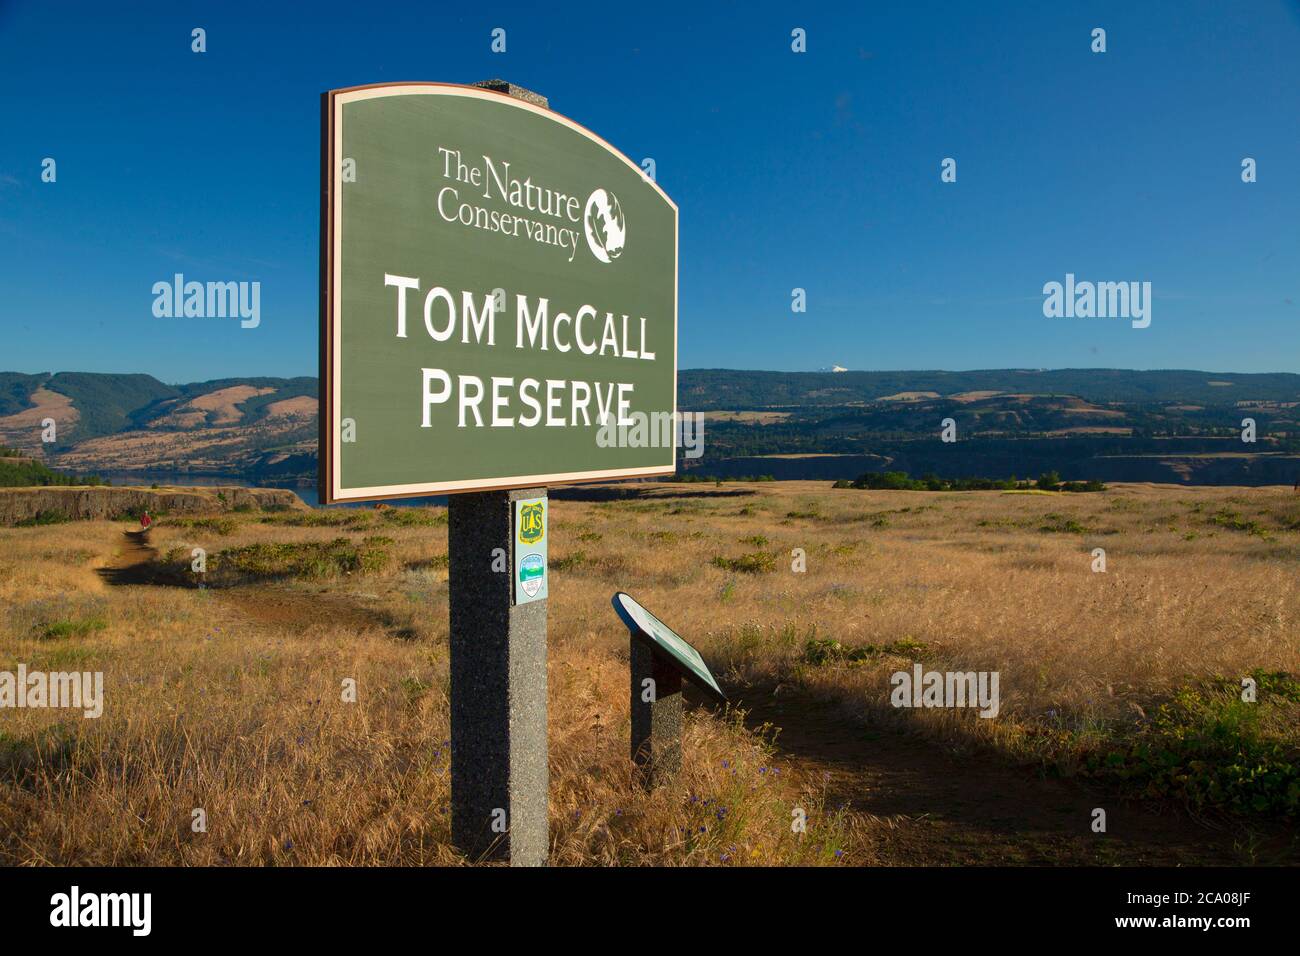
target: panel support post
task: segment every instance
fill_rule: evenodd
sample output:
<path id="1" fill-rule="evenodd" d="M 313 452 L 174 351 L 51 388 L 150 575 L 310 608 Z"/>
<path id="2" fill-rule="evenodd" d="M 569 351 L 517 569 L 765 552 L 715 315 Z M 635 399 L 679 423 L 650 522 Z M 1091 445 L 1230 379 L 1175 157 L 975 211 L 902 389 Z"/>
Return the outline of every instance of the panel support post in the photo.
<path id="1" fill-rule="evenodd" d="M 546 488 L 455 494 L 449 498 L 450 708 L 451 731 L 451 805 L 453 842 L 472 859 L 508 859 L 512 865 L 546 865 L 548 851 L 547 600 L 514 605 L 512 529 L 515 500 L 546 497 Z"/>
<path id="2" fill-rule="evenodd" d="M 682 762 L 682 741 L 683 707 L 680 672 L 638 638 L 630 635 L 631 707 L 631 756 L 643 784 L 655 787 L 671 781 L 679 772 Z"/>

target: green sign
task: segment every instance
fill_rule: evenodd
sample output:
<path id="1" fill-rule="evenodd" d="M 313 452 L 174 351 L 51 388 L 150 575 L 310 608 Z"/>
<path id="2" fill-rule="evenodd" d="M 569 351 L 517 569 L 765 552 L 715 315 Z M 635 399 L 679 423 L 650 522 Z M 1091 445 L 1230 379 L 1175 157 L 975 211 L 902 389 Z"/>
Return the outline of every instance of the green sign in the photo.
<path id="1" fill-rule="evenodd" d="M 675 460 L 677 208 L 661 189 L 628 159 L 594 134 L 554 112 L 493 91 L 440 84 L 396 84 L 331 91 L 323 102 L 321 499 L 326 502 L 530 486 L 673 473 Z"/>
<path id="2" fill-rule="evenodd" d="M 547 525 L 548 498 L 517 500 L 514 504 L 513 564 L 514 572 L 514 603 L 518 605 L 547 598 L 548 594 L 547 562 L 548 558 Z"/>
<path id="3" fill-rule="evenodd" d="M 693 647 L 629 595 L 619 591 L 612 599 L 613 606 L 634 637 L 650 647 L 654 653 L 667 660 L 688 679 L 721 701 L 726 699 L 701 656 Z"/>

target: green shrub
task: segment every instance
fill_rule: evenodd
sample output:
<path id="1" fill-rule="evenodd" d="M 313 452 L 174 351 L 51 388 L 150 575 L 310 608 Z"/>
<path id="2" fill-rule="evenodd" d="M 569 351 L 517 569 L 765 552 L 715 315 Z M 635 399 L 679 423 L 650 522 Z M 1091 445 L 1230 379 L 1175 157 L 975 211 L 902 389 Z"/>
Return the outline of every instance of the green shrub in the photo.
<path id="1" fill-rule="evenodd" d="M 341 536 L 328 543 L 311 542 L 299 543 L 262 543 L 224 550 L 209 558 L 209 569 L 216 572 L 231 573 L 239 577 L 258 579 L 292 578 L 296 577 L 315 578 L 340 574 L 378 572 L 388 565 L 390 556 L 385 547 L 390 539 L 368 538 L 358 545 Z"/>
<path id="2" fill-rule="evenodd" d="M 446 524 L 448 519 L 446 509 L 434 509 L 423 507 L 400 507 L 383 509 L 379 513 L 383 521 L 388 524 L 400 527 L 431 527 Z"/>
<path id="3" fill-rule="evenodd" d="M 1220 510 L 1210 517 L 1210 523 L 1233 530 L 1264 538 L 1269 538 L 1269 532 L 1253 520 L 1242 518 L 1238 513 L 1225 508 Z"/>
<path id="4" fill-rule="evenodd" d="M 567 571 L 588 564 L 589 560 L 586 552 L 580 550 L 571 552 L 564 557 L 555 559 L 550 562 L 552 569 L 558 571 Z"/>
<path id="5" fill-rule="evenodd" d="M 925 651 L 926 645 L 911 638 L 905 638 L 888 644 L 878 645 L 871 644 L 848 647 L 833 639 L 808 639 L 801 661 L 814 666 L 840 663 L 859 664 L 888 655 L 910 657 Z"/>
<path id="6" fill-rule="evenodd" d="M 295 510 L 270 513 L 263 513 L 260 519 L 261 523 L 281 525 L 292 527 L 336 527 L 359 528 L 366 527 L 371 524 L 373 512 L 347 508 L 336 509 L 316 509 L 308 511 Z"/>
<path id="7" fill-rule="evenodd" d="M 834 488 L 851 488 L 871 490 L 957 491 L 988 490 L 1010 490 L 1020 487 L 1020 483 L 1013 477 L 1009 479 L 998 479 L 979 477 L 945 479 L 933 474 L 928 474 L 919 479 L 910 478 L 905 471 L 889 471 L 881 473 L 864 473 L 851 482 L 841 480 L 834 483 Z"/>
<path id="8" fill-rule="evenodd" d="M 83 636 L 90 633 L 107 629 L 108 621 L 100 615 L 82 618 L 61 618 L 43 625 L 39 633 L 39 639 L 48 640 Z"/>
<path id="9" fill-rule="evenodd" d="M 177 523 L 195 530 L 204 531 L 221 536 L 225 536 L 234 532 L 238 526 L 237 522 L 233 519 L 228 517 L 206 517 L 208 518 L 189 519 Z"/>
<path id="10" fill-rule="evenodd" d="M 767 551 L 760 551 L 742 555 L 737 558 L 730 558 L 722 556 L 715 556 L 711 561 L 716 566 L 728 571 L 756 574 L 776 571 L 777 553 Z"/>
<path id="11" fill-rule="evenodd" d="M 1101 492 L 1107 490 L 1107 486 L 1099 480 L 1088 480 L 1086 481 L 1068 481 L 1061 484 L 1059 490 L 1067 492 L 1077 493 L 1088 492 Z"/>
<path id="12" fill-rule="evenodd" d="M 62 509 L 50 509 L 48 510 L 40 510 L 33 516 L 19 520 L 15 525 L 19 527 L 30 527 L 51 525 L 72 522 L 73 518 Z"/>
<path id="13" fill-rule="evenodd" d="M 1061 484 L 1060 477 L 1056 471 L 1052 470 L 1044 473 L 1036 480 L 1036 487 L 1041 490 L 1052 491 L 1058 490 Z"/>
<path id="14" fill-rule="evenodd" d="M 1085 534 L 1090 531 L 1075 519 L 1067 518 L 1055 513 L 1049 513 L 1043 517 L 1048 523 L 1040 527 L 1040 531 L 1046 533 L 1060 533 Z"/>
<path id="15" fill-rule="evenodd" d="M 1218 678 L 1180 689 L 1157 707 L 1134 739 L 1125 743 L 1117 734 L 1115 743 L 1090 756 L 1085 765 L 1088 775 L 1117 782 L 1146 796 L 1176 798 L 1199 810 L 1213 809 L 1235 813 L 1295 816 L 1300 812 L 1300 751 L 1292 740 L 1282 739 L 1270 727 L 1270 717 L 1289 727 L 1300 698 L 1300 682 L 1286 672 L 1254 671 L 1258 697 L 1255 702 L 1243 702 L 1239 680 Z"/>

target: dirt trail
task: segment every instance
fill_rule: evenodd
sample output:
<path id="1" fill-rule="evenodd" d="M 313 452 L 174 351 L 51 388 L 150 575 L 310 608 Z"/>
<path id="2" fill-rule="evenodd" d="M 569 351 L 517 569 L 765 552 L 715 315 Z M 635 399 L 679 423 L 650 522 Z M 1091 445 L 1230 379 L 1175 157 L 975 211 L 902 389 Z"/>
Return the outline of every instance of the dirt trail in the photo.
<path id="1" fill-rule="evenodd" d="M 373 628 L 388 629 L 388 623 L 383 614 L 363 607 L 350 597 L 334 594 L 324 589 L 312 592 L 267 586 L 216 589 L 213 593 L 243 616 L 263 624 L 300 632 L 318 628 L 336 626 L 354 630 Z"/>
<path id="2" fill-rule="evenodd" d="M 108 564 L 96 570 L 103 582 L 112 585 L 150 584 L 148 572 L 151 563 L 158 553 L 156 549 L 149 545 L 146 536 L 133 532 L 123 535 L 123 542 L 117 554 Z"/>
<path id="3" fill-rule="evenodd" d="M 233 588 L 213 588 L 210 593 L 241 616 L 268 625 L 300 631 L 323 626 L 341 626 L 358 630 L 371 627 L 385 628 L 388 623 L 382 613 L 365 608 L 349 597 L 334 594 L 323 588 L 316 591 L 284 588 L 271 585 L 258 585 Z M 111 586 L 142 586 L 178 587 L 183 585 L 157 580 L 154 562 L 158 555 L 157 549 L 149 545 L 146 537 L 130 533 L 124 536 L 124 542 L 112 561 L 96 570 L 102 580 Z"/>
<path id="4" fill-rule="evenodd" d="M 746 725 L 756 730 L 766 723 L 780 729 L 775 745 L 793 773 L 825 792 L 828 809 L 842 805 L 868 825 L 860 831 L 870 834 L 872 862 L 888 865 L 1234 865 L 1252 862 L 1241 848 L 1243 833 L 1203 824 L 1177 812 L 1158 813 L 1088 789 L 1082 782 L 1041 778 L 1028 768 L 1010 767 L 992 757 L 954 755 L 932 740 L 894 730 L 856 725 L 834 703 L 824 702 L 788 685 L 736 689 L 732 698 L 747 712 Z M 1296 862 L 1295 851 L 1280 831 L 1265 835 L 1253 863 Z M 1091 833 L 1092 810 L 1099 806 L 1107 811 L 1107 833 Z"/>

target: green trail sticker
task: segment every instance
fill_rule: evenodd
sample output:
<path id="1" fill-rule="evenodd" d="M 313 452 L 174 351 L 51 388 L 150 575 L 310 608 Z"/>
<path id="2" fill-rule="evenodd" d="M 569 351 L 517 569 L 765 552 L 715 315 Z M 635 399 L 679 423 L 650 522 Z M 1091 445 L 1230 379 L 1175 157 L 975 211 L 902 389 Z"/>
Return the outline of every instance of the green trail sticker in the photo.
<path id="1" fill-rule="evenodd" d="M 516 605 L 544 599 L 548 596 L 547 575 L 546 498 L 515 501 L 514 514 L 514 600 Z"/>

